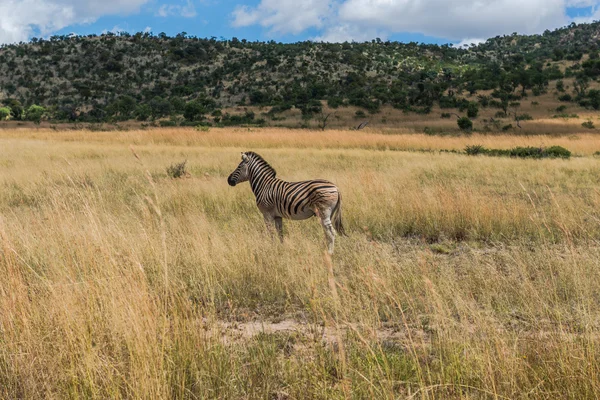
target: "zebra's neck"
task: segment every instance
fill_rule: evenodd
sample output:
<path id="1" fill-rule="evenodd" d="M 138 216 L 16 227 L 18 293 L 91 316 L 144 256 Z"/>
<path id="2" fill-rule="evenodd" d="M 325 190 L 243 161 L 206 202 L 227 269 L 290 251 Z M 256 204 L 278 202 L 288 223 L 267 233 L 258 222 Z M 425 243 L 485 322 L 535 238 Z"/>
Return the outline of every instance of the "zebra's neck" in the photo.
<path id="1" fill-rule="evenodd" d="M 268 164 L 263 160 L 256 160 L 249 166 L 249 182 L 251 187 L 254 194 L 258 197 L 262 191 L 276 180 L 276 173 L 274 169 Z"/>

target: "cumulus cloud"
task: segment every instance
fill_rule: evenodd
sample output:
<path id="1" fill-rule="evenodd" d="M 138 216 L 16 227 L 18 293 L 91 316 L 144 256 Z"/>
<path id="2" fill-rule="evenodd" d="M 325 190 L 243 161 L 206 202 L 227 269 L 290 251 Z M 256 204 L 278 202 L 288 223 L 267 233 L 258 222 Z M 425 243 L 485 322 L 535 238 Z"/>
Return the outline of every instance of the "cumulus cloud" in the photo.
<path id="1" fill-rule="evenodd" d="M 411 32 L 455 40 L 471 37 L 489 37 L 511 32 L 528 33 L 540 32 L 547 28 L 557 27 L 567 22 L 564 0 L 449 0 L 347 0 L 340 6 L 339 15 L 340 20 L 354 23 L 357 27 L 370 27 L 374 26 L 394 32 Z"/>
<path id="2" fill-rule="evenodd" d="M 237 6 L 233 13 L 233 20 L 232 25 L 235 27 L 243 27 L 258 24 L 269 29 L 272 34 L 298 34 L 310 28 L 321 28 L 331 13 L 331 8 L 332 4 L 331 0 L 262 0 L 258 6 L 253 8 L 245 6 Z"/>
<path id="3" fill-rule="evenodd" d="M 454 47 L 461 48 L 468 48 L 474 46 L 472 45 L 477 45 L 486 41 L 486 39 L 475 38 L 471 38 L 469 39 L 464 39 L 458 43 L 454 45 Z"/>
<path id="4" fill-rule="evenodd" d="M 34 34 L 45 36 L 70 25 L 90 23 L 104 15 L 125 15 L 139 11 L 140 7 L 150 0 L 105 0 L 101 1 L 89 0 L 0 0 L 0 43 L 9 43 L 28 40 Z"/>
<path id="5" fill-rule="evenodd" d="M 323 34 L 313 38 L 314 41 L 319 42 L 326 42 L 335 43 L 348 41 L 363 42 L 371 40 L 375 38 L 379 38 L 385 41 L 388 37 L 387 33 L 378 30 L 374 28 L 363 29 L 357 30 L 353 25 L 346 23 L 341 23 L 328 27 Z"/>
<path id="6" fill-rule="evenodd" d="M 190 18 L 194 17 L 197 15 L 195 7 L 191 0 L 187 0 L 185 4 L 181 5 L 168 4 L 164 4 L 160 7 L 155 15 L 160 17 L 179 16 Z"/>
<path id="7" fill-rule="evenodd" d="M 485 38 L 516 32 L 525 34 L 540 33 L 547 29 L 553 29 L 567 24 L 572 20 L 567 15 L 567 7 L 578 8 L 592 7 L 592 17 L 586 17 L 586 21 L 600 14 L 596 8 L 600 0 L 330 0 L 322 1 L 262 0 L 257 7 L 238 6 L 233 13 L 233 26 L 261 25 L 273 33 L 285 33 L 298 34 L 309 28 L 316 28 L 322 31 L 314 40 L 335 41 L 354 40 L 358 41 L 371 39 L 375 37 L 384 38 L 394 33 L 407 32 L 442 38 L 452 41 L 463 41 L 468 44 L 482 40 L 464 38 Z"/>

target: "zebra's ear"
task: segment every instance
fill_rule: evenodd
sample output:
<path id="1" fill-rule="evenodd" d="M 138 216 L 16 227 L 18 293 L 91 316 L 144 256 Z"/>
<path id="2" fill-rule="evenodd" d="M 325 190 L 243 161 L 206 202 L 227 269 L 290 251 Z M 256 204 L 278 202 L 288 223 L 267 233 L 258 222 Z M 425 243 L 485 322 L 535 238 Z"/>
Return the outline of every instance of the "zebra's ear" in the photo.
<path id="1" fill-rule="evenodd" d="M 246 161 L 248 160 L 248 156 L 243 152 L 241 153 L 242 159 L 242 160 Z"/>

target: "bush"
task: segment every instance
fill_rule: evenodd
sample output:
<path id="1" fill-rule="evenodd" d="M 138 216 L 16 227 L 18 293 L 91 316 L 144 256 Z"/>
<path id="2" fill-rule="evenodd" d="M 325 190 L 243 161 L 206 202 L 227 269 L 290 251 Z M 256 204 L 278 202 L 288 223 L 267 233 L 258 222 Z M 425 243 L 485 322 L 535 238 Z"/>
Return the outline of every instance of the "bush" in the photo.
<path id="1" fill-rule="evenodd" d="M 187 176 L 189 176 L 189 173 L 186 168 L 187 160 L 185 160 L 184 162 L 171 164 L 167 169 L 167 175 L 172 178 L 175 179 Z"/>
<path id="2" fill-rule="evenodd" d="M 0 120 L 8 120 L 11 114 L 11 109 L 7 107 L 0 107 Z"/>
<path id="3" fill-rule="evenodd" d="M 520 115 L 518 115 L 517 119 L 521 121 L 533 120 L 533 117 L 530 115 L 526 113 Z"/>
<path id="4" fill-rule="evenodd" d="M 366 118 L 366 114 L 361 110 L 357 110 L 355 113 L 355 118 Z"/>
<path id="5" fill-rule="evenodd" d="M 582 123 L 582 127 L 589 129 L 594 129 L 595 127 L 593 121 L 587 121 Z"/>
<path id="6" fill-rule="evenodd" d="M 560 113 L 562 114 L 557 114 L 553 115 L 553 118 L 563 118 L 567 119 L 572 118 L 579 118 L 579 116 L 578 114 L 574 114 Z"/>
<path id="7" fill-rule="evenodd" d="M 558 97 L 559 102 L 560 101 L 565 102 L 571 102 L 572 100 L 572 96 L 569 94 L 564 94 Z"/>
<path id="8" fill-rule="evenodd" d="M 562 112 L 566 111 L 567 107 L 568 106 L 562 105 L 558 107 L 557 107 L 555 111 L 559 113 L 564 113 Z"/>
<path id="9" fill-rule="evenodd" d="M 336 109 L 341 106 L 346 106 L 346 104 L 342 98 L 338 97 L 332 97 L 327 100 L 327 103 L 330 108 L 332 108 Z"/>
<path id="10" fill-rule="evenodd" d="M 470 102 L 468 105 L 467 110 L 467 114 L 468 118 L 476 118 L 478 114 L 479 110 L 478 104 L 474 102 Z"/>
<path id="11" fill-rule="evenodd" d="M 166 120 L 162 120 L 158 122 L 161 127 L 173 127 L 177 126 L 177 122 L 176 121 Z"/>
<path id="12" fill-rule="evenodd" d="M 571 154 L 571 152 L 567 149 L 563 147 L 559 146 L 552 146 L 542 151 L 543 157 L 554 158 L 562 158 L 566 159 L 570 158 Z"/>
<path id="13" fill-rule="evenodd" d="M 460 129 L 464 131 L 468 131 L 472 130 L 473 126 L 473 124 L 471 120 L 467 117 L 462 117 L 458 119 L 457 124 Z"/>
<path id="14" fill-rule="evenodd" d="M 27 109 L 26 114 L 26 119 L 35 123 L 38 124 L 41 122 L 41 119 L 45 111 L 44 107 L 43 107 L 36 105 L 32 105 Z"/>
<path id="15" fill-rule="evenodd" d="M 513 129 L 513 128 L 512 124 L 509 124 L 502 127 L 503 132 L 504 131 L 507 131 Z"/>
<path id="16" fill-rule="evenodd" d="M 571 155 L 570 151 L 560 146 L 553 146 L 548 148 L 536 147 L 517 147 L 510 149 L 487 149 L 479 144 L 465 147 L 465 154 L 470 155 L 477 155 L 481 154 L 491 156 L 504 156 L 522 158 L 533 158 L 537 159 L 546 158 L 561 158 L 568 159 Z"/>
<path id="17" fill-rule="evenodd" d="M 280 113 L 291 109 L 292 107 L 292 105 L 288 103 L 283 103 L 285 104 L 276 105 L 271 108 L 268 113 L 270 115 L 272 115 Z"/>
<path id="18" fill-rule="evenodd" d="M 449 113 L 442 113 L 441 116 L 441 118 L 446 119 L 447 119 L 451 118 L 451 114 Z"/>
<path id="19" fill-rule="evenodd" d="M 475 155 L 484 154 L 488 151 L 487 150 L 484 146 L 480 145 L 467 145 L 465 149 L 465 153 L 468 155 Z"/>

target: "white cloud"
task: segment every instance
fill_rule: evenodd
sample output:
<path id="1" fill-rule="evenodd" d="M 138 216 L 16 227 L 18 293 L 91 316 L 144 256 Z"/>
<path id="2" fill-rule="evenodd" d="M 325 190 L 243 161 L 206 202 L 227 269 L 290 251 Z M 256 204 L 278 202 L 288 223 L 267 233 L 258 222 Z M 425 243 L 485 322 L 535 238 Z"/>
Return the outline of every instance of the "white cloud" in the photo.
<path id="1" fill-rule="evenodd" d="M 179 16 L 190 18 L 194 17 L 197 15 L 195 7 L 191 0 L 187 0 L 185 5 L 163 4 L 158 10 L 155 15 L 160 17 Z"/>
<path id="2" fill-rule="evenodd" d="M 340 6 L 339 15 L 340 20 L 353 23 L 359 28 L 369 27 L 373 26 L 393 32 L 411 32 L 458 41 L 469 37 L 490 37 L 502 34 L 516 32 L 527 34 L 541 32 L 545 29 L 557 27 L 567 22 L 564 0 L 428 0 L 347 0 Z"/>
<path id="3" fill-rule="evenodd" d="M 245 6 L 237 6 L 233 13 L 233 21 L 232 25 L 235 27 L 243 27 L 258 24 L 270 30 L 271 34 L 298 34 L 309 28 L 321 28 L 331 12 L 331 0 L 262 0 L 258 7 L 252 8 Z"/>
<path id="4" fill-rule="evenodd" d="M 463 48 L 461 47 L 467 48 L 471 47 L 473 45 L 477 45 L 486 41 L 486 39 L 472 38 L 470 39 L 464 39 L 458 43 L 453 46 L 457 48 Z"/>
<path id="5" fill-rule="evenodd" d="M 407 32 L 442 38 L 451 41 L 478 42 L 485 38 L 516 32 L 524 34 L 540 33 L 547 29 L 552 29 L 566 25 L 574 19 L 568 17 L 566 11 L 567 7 L 593 7 L 591 17 L 585 17 L 585 22 L 600 17 L 600 10 L 595 9 L 600 4 L 600 0 L 326 0 L 322 1 L 312 0 L 303 1 L 291 0 L 262 0 L 257 7 L 238 6 L 233 13 L 233 27 L 260 25 L 267 29 L 273 34 L 298 34 L 310 28 L 315 28 L 323 30 L 314 40 L 334 41 L 369 40 L 376 37 L 385 38 L 394 33 Z"/>
<path id="6" fill-rule="evenodd" d="M 347 23 L 342 23 L 327 28 L 323 34 L 316 37 L 313 40 L 317 42 L 325 42 L 336 43 L 349 41 L 362 42 L 369 41 L 375 38 L 379 38 L 383 40 L 386 40 L 388 36 L 385 32 L 381 32 L 373 28 L 361 30 L 354 29 L 352 25 Z"/>
<path id="7" fill-rule="evenodd" d="M 25 41 L 35 34 L 46 36 L 69 25 L 90 23 L 104 15 L 125 15 L 138 12 L 141 6 L 150 0 L 105 0 L 101 1 L 91 0 L 0 0 L 0 43 L 9 43 L 21 41 Z"/>

